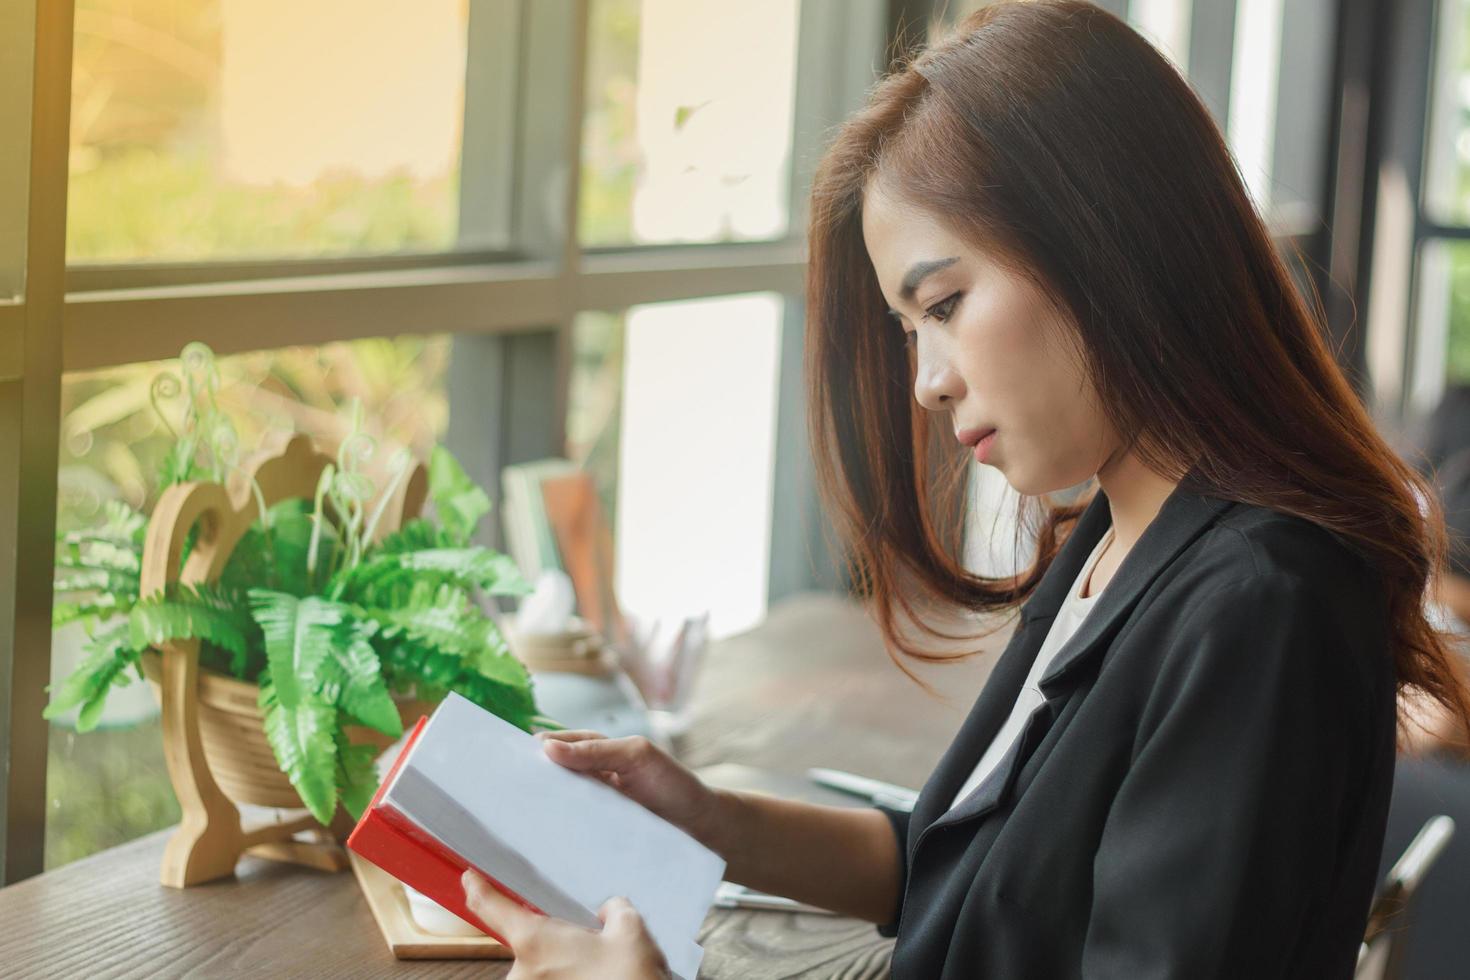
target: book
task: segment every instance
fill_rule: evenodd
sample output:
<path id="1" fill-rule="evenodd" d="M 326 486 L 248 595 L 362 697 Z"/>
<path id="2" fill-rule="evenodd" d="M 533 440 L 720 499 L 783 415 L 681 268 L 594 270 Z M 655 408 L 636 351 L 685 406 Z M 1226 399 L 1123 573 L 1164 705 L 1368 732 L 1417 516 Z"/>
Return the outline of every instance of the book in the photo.
<path id="1" fill-rule="evenodd" d="M 548 520 L 541 486 L 545 479 L 580 472 L 577 464 L 567 459 L 552 457 L 531 462 L 507 466 L 502 469 L 502 501 L 501 514 L 508 551 L 526 578 L 533 581 L 546 569 L 564 569 L 554 534 Z"/>
<path id="2" fill-rule="evenodd" d="M 629 639 L 614 592 L 614 548 L 611 530 L 603 516 L 595 484 L 590 474 L 580 470 L 560 476 L 546 476 L 540 486 L 547 523 L 553 533 L 562 565 L 572 579 L 580 613 L 597 631 L 619 645 L 626 644 Z"/>
<path id="3" fill-rule="evenodd" d="M 679 980 L 694 980 L 704 951 L 695 941 L 725 872 L 725 860 L 681 829 L 592 776 L 564 768 L 546 756 L 539 740 L 452 691 L 430 716 L 421 717 L 347 842 L 348 848 L 503 943 L 506 939 L 466 909 L 460 875 L 472 865 L 501 891 L 531 910 L 600 931 L 597 909 L 612 896 L 626 896 L 641 915 L 650 934 Z"/>

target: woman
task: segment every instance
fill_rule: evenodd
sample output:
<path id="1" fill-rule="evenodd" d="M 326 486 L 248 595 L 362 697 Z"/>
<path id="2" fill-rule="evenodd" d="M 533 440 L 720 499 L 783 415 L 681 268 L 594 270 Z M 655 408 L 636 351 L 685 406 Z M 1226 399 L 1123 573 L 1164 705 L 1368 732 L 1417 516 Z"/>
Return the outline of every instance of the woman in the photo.
<path id="1" fill-rule="evenodd" d="M 729 879 L 870 920 L 895 941 L 894 977 L 1351 977 L 1380 855 L 1394 761 L 1396 690 L 1414 689 L 1470 719 L 1464 679 L 1422 609 L 1427 578 L 1444 560 L 1443 518 L 1415 502 L 1432 494 L 1375 432 L 1275 251 L 1207 111 L 1176 71 L 1122 21 L 1083 1 L 990 5 L 879 85 L 837 135 L 816 173 L 810 213 L 807 370 L 818 471 L 852 568 L 892 649 L 930 661 L 905 621 L 942 637 L 923 612 L 939 604 L 985 614 L 1020 608 L 1020 622 L 988 683 L 909 814 L 881 807 L 847 810 L 712 790 L 645 740 L 571 731 L 544 738 L 555 761 L 600 777 L 725 855 Z M 1031 499 L 1096 479 L 1088 497 L 1043 511 L 1033 566 L 1009 580 L 973 576 L 957 560 L 964 468 L 973 456 Z M 598 934 L 518 911 L 498 893 L 477 892 L 487 921 L 510 926 L 512 946 L 548 976 L 657 976 L 662 968 L 626 906 Z"/>

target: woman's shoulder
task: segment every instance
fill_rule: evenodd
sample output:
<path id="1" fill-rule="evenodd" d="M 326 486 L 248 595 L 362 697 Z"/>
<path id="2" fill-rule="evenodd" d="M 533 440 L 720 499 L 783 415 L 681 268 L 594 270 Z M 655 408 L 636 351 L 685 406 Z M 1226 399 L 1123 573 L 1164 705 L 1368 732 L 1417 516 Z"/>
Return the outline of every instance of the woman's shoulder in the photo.
<path id="1" fill-rule="evenodd" d="M 1255 504 L 1236 502 L 1224 513 L 1193 550 L 1191 573 L 1197 588 L 1208 592 L 1211 586 L 1278 590 L 1336 608 L 1383 599 L 1376 569 L 1367 555 L 1342 535 L 1308 518 Z"/>
<path id="2" fill-rule="evenodd" d="M 1236 503 L 1224 512 L 1190 550 L 1166 587 L 1169 597 L 1153 605 L 1160 616 L 1158 627 L 1179 643 L 1162 657 L 1191 661 L 1214 650 L 1228 661 L 1243 654 L 1257 667 L 1271 671 L 1273 662 L 1283 677 L 1312 663 L 1318 668 L 1333 667 L 1356 680 L 1356 687 L 1378 690 L 1391 685 L 1390 610 L 1377 573 L 1370 560 L 1341 535 L 1303 517 L 1256 505 Z"/>

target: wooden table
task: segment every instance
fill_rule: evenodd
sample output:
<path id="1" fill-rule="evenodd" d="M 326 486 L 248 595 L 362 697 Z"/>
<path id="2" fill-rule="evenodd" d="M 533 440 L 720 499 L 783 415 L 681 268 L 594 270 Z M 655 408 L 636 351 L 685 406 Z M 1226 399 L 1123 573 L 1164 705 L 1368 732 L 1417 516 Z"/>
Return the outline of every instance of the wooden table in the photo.
<path id="1" fill-rule="evenodd" d="M 233 879 L 179 891 L 158 884 L 159 864 L 168 829 L 0 890 L 0 976 L 23 977 L 504 977 L 512 961 L 398 961 L 390 955 L 351 873 L 325 874 L 250 857 L 242 860 Z M 717 762 L 740 762 L 799 775 L 813 765 L 843 768 L 915 788 L 923 783 L 968 710 L 1010 628 L 980 642 L 987 653 L 964 664 L 910 665 L 944 695 L 938 700 L 916 687 L 885 655 L 873 624 L 858 605 L 841 597 L 812 593 L 778 603 L 761 627 L 714 644 L 694 691 L 694 722 L 675 748 L 682 761 L 694 768 Z M 714 908 L 701 928 L 699 941 L 706 951 L 699 976 L 713 980 L 789 977 L 886 977 L 893 943 L 862 920 L 813 914 Z"/>

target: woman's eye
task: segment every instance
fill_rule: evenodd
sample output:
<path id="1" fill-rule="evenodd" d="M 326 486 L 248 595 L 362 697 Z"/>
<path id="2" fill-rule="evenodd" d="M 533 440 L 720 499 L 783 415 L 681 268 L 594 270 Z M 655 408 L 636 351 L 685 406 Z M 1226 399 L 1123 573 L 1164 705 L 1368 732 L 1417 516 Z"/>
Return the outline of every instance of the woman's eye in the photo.
<path id="1" fill-rule="evenodd" d="M 941 322 L 947 320 L 952 314 L 954 308 L 962 294 L 958 292 L 926 309 L 924 320 L 932 316 Z"/>

